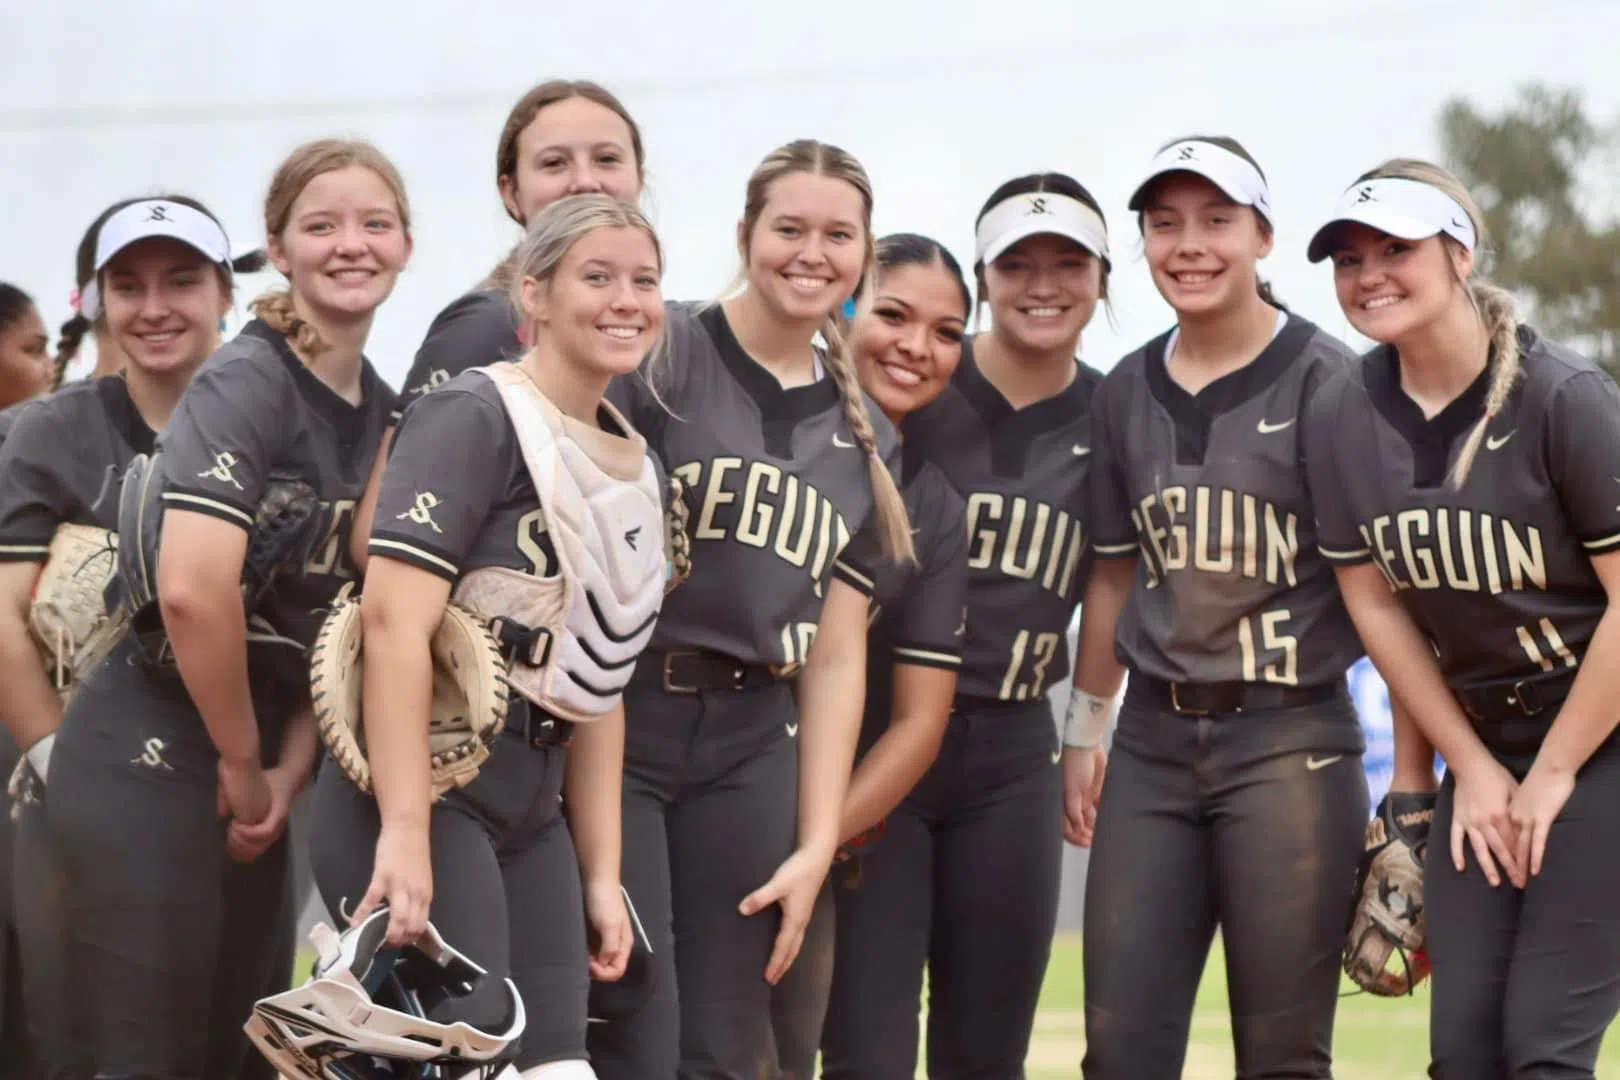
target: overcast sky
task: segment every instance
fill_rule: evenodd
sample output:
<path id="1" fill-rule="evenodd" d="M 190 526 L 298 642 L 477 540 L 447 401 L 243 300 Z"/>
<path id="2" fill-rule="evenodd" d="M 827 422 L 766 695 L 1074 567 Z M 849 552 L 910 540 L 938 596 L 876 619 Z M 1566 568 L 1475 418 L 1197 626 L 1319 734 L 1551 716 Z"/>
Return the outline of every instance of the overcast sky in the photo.
<path id="1" fill-rule="evenodd" d="M 493 194 L 494 141 L 510 104 L 532 83 L 553 76 L 594 77 L 622 95 L 647 136 L 651 212 L 669 256 L 666 296 L 696 299 L 723 289 L 734 268 L 733 230 L 748 172 L 776 144 L 807 135 L 839 143 L 861 158 L 876 182 L 876 229 L 930 232 L 968 261 L 976 209 L 1001 180 L 1040 168 L 1071 172 L 1105 204 L 1115 252 L 1115 328 L 1100 316 L 1084 342 L 1085 359 L 1103 369 L 1169 322 L 1144 268 L 1125 200 L 1140 170 L 1159 143 L 1189 132 L 1232 133 L 1251 149 L 1271 179 L 1279 245 L 1263 268 L 1284 300 L 1336 333 L 1350 333 L 1333 300 L 1327 270 L 1303 261 L 1308 235 L 1353 176 L 1390 155 L 1435 155 L 1434 115 L 1447 95 L 1464 94 L 1491 108 L 1531 78 L 1580 87 L 1602 117 L 1620 113 L 1620 4 L 1610 0 L 1164 0 L 1151 4 L 1084 0 L 820 0 L 791 6 L 762 0 L 616 0 L 560 3 L 555 0 L 163 0 L 149 5 L 95 0 L 0 0 L 0 206 L 0 277 L 33 292 L 52 325 L 66 318 L 73 248 L 89 220 L 111 200 L 167 187 L 198 196 L 223 217 L 235 241 L 259 240 L 263 196 L 272 168 L 297 142 L 346 133 L 373 139 L 404 170 L 417 220 L 415 259 L 377 321 L 368 353 L 397 386 L 432 314 L 475 281 L 517 236 Z M 272 280 L 245 281 L 242 301 Z"/>

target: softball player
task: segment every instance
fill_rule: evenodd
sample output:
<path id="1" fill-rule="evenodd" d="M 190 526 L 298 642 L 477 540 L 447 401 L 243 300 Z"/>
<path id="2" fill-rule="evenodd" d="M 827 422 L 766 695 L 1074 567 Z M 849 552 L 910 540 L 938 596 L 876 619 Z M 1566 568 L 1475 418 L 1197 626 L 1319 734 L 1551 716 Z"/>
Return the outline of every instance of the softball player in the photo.
<path id="1" fill-rule="evenodd" d="M 955 690 L 967 572 L 963 501 L 936 466 L 902 452 L 902 488 L 918 555 L 916 565 L 884 563 L 874 551 L 867 559 L 876 566 L 867 667 L 867 702 L 856 766 L 849 784 L 840 828 L 841 858 L 818 899 L 802 950 L 773 993 L 774 1031 L 783 1077 L 812 1078 L 831 986 L 840 969 L 862 973 L 860 956 L 847 956 L 835 963 L 835 907 L 858 901 L 863 855 L 887 830 L 891 815 L 933 762 L 942 739 Z M 850 345 L 863 389 L 898 428 L 906 417 L 929 404 L 945 390 L 958 364 L 971 301 L 959 265 L 949 252 L 933 240 L 911 233 L 880 238 L 875 247 L 874 272 L 851 326 Z"/>
<path id="2" fill-rule="evenodd" d="M 507 1020 L 508 998 L 499 979 L 514 979 L 528 1019 L 515 1064 L 528 1077 L 594 1077 L 586 1060 L 587 922 L 598 934 L 589 973 L 611 981 L 623 973 L 630 949 L 630 925 L 620 888 L 620 819 L 624 732 L 622 708 L 578 726 L 514 694 L 503 738 L 471 784 L 430 805 L 427 777 L 428 645 L 453 588 L 467 571 L 500 566 L 545 578 L 556 573 L 556 556 L 526 460 L 496 384 L 480 372 L 468 372 L 407 407 L 383 482 L 364 593 L 366 662 L 389 672 L 366 687 L 367 736 L 377 798 L 364 794 L 337 768 L 325 768 L 316 787 L 316 873 L 330 910 L 360 920 L 381 900 L 390 904 L 391 935 L 409 941 L 429 920 L 493 977 L 485 992 L 451 1004 L 432 1018 L 492 1030 Z M 646 219 L 625 203 L 600 195 L 562 199 L 536 215 L 518 254 L 514 303 L 533 329 L 532 346 L 517 363 L 546 396 L 620 455 L 647 451 L 600 401 L 611 376 L 633 372 L 652 348 L 664 321 L 659 246 Z"/>
<path id="3" fill-rule="evenodd" d="M 49 389 L 53 374 L 45 327 L 31 298 L 15 286 L 0 281 L 0 410 L 27 400 Z"/>
<path id="4" fill-rule="evenodd" d="M 992 329 L 969 342 L 948 391 L 905 423 L 906 452 L 930 460 L 965 499 L 968 582 L 960 677 L 943 744 L 931 769 L 890 819 L 888 833 L 862 864 L 860 889 L 839 898 L 837 965 L 823 1044 L 825 1076 L 908 1076 L 916 1067 L 920 992 L 926 966 L 930 991 L 926 1068 L 931 1076 L 1020 1075 L 1056 920 L 1061 853 L 1057 754 L 1047 691 L 1068 667 L 1063 642 L 1087 569 L 1083 492 L 1091 443 L 1086 409 L 1100 375 L 1076 359 L 1082 333 L 1108 286 L 1106 224 L 1093 196 L 1069 176 L 1047 173 L 1015 178 L 994 191 L 977 218 L 975 270 L 979 302 L 992 310 Z"/>
<path id="5" fill-rule="evenodd" d="M 865 629 L 873 569 L 840 559 L 844 547 L 870 520 L 886 559 L 912 555 L 905 507 L 888 465 L 896 445 L 891 424 L 870 416 L 836 318 L 869 269 L 871 188 L 863 169 L 839 148 L 804 139 L 773 151 L 750 176 L 738 238 L 745 262 L 740 293 L 709 306 L 670 305 L 666 321 L 667 361 L 656 374 L 617 380 L 610 393 L 685 488 L 692 531 L 692 576 L 670 596 L 626 697 L 623 876 L 650 938 L 653 974 L 642 1006 L 592 1029 L 590 1051 L 598 1075 L 612 1077 L 719 1075 L 750 1078 L 774 1061 L 770 990 L 792 962 L 838 843 L 840 812 L 857 739 L 864 683 Z"/>
<path id="6" fill-rule="evenodd" d="M 1322 382 L 1348 365 L 1348 352 L 1315 326 L 1278 306 L 1255 266 L 1273 247 L 1270 196 L 1261 170 L 1237 142 L 1223 137 L 1189 137 L 1163 147 L 1133 197 L 1155 285 L 1177 314 L 1177 326 L 1122 360 L 1103 382 L 1092 404 L 1092 538 L 1099 562 L 1084 599 L 1075 699 L 1064 735 L 1068 837 L 1092 846 L 1085 901 L 1086 1077 L 1149 1080 L 1181 1076 L 1194 999 L 1216 926 L 1222 932 L 1238 1075 L 1327 1078 L 1342 946 L 1368 807 L 1360 729 L 1344 676 L 1362 650 L 1316 543 L 1311 497 L 1300 460 L 1304 410 Z M 1103 724 L 1124 665 L 1131 672 L 1100 807 L 1092 803 L 1101 777 Z"/>
<path id="7" fill-rule="evenodd" d="M 644 178 L 644 156 L 640 130 L 624 105 L 608 90 L 588 80 L 548 80 L 529 90 L 511 109 L 497 144 L 496 184 L 506 213 L 521 227 L 548 204 L 570 194 L 604 193 L 632 203 L 640 199 Z M 515 266 L 510 257 L 497 266 L 479 287 L 455 300 L 435 317 L 410 369 L 392 423 L 397 423 L 404 407 L 469 368 L 522 355 L 518 316 L 509 299 Z M 363 568 L 380 473 L 389 457 L 392 427 L 377 459 L 376 474 L 358 513 L 353 555 Z"/>
<path id="8" fill-rule="evenodd" d="M 303 655 L 333 594 L 355 575 L 345 556 L 348 526 L 395 398 L 361 353 L 376 308 L 387 298 L 410 250 L 408 209 L 397 170 L 368 144 L 322 140 L 296 149 L 272 178 L 265 213 L 270 256 L 291 289 L 255 300 L 256 318 L 200 368 L 158 440 L 164 514 L 156 580 L 164 629 L 177 671 L 153 666 L 133 635 L 84 681 L 67 709 L 50 758 L 49 805 L 51 830 L 67 868 L 75 933 L 74 973 L 93 1021 L 88 1050 L 99 1076 L 191 1078 L 235 1074 L 248 1047 L 240 1025 L 277 970 L 286 986 L 291 963 L 285 822 L 289 803 L 310 776 L 316 743 Z M 326 536 L 299 574 L 281 578 L 254 617 L 294 644 L 248 644 L 238 584 L 260 494 L 271 479 L 299 479 L 315 489 L 328 519 Z"/>
<path id="9" fill-rule="evenodd" d="M 1591 1077 L 1604 1033 L 1620 1010 L 1620 866 L 1612 857 L 1612 823 L 1620 814 L 1620 746 L 1614 736 L 1620 670 L 1582 660 L 1620 649 L 1613 597 L 1620 596 L 1620 522 L 1615 477 L 1620 471 L 1620 389 L 1594 363 L 1517 322 L 1511 295 L 1474 273 L 1486 238 L 1479 209 L 1455 177 L 1429 163 L 1397 158 L 1352 183 L 1308 250 L 1313 263 L 1332 256 L 1337 297 L 1352 326 L 1378 344 L 1314 403 L 1306 449 L 1324 553 L 1335 565 L 1349 609 L 1378 668 L 1448 764 L 1435 812 L 1425 885 L 1428 951 L 1433 967 L 1430 1075 L 1438 1080 L 1532 1076 Z"/>
<path id="10" fill-rule="evenodd" d="M 0 557 L 0 668 L 7 672 L 0 713 L 9 734 L 27 748 L 31 773 L 24 778 L 17 805 L 16 900 L 33 1049 L 44 1074 L 56 1077 L 86 1064 L 83 1031 L 73 1028 L 81 998 L 62 976 L 72 970 L 63 910 L 68 903 L 62 868 L 50 840 L 43 792 L 63 711 L 53 673 L 47 670 L 29 636 L 27 615 L 37 576 L 57 527 L 65 523 L 115 528 L 118 497 L 116 478 L 133 455 L 152 451 L 155 432 L 163 427 L 194 372 L 219 345 L 219 324 L 231 306 L 232 271 L 226 234 L 205 206 L 183 196 L 169 195 L 116 202 L 100 220 L 107 224 L 93 253 L 93 275 L 100 283 L 96 314 L 130 360 L 125 374 L 81 380 L 27 408 L 0 450 Z"/>
<path id="11" fill-rule="evenodd" d="M 13 285 L 0 282 L 0 444 L 12 428 L 18 413 L 51 385 L 52 372 L 45 327 L 30 296 Z M 19 943 L 11 885 L 14 843 L 13 825 L 9 816 L 0 821 L 0 1078 L 25 1077 L 28 1055 L 20 966 Z M 18 763 L 19 751 L 9 732 L 0 730 L 0 770 L 9 778 Z"/>

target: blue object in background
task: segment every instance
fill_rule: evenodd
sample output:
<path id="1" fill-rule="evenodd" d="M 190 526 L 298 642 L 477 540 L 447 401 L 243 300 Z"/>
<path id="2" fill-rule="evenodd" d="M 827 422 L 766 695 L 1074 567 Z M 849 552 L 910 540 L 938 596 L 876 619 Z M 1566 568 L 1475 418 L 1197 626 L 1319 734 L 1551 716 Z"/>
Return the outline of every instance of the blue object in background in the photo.
<path id="1" fill-rule="evenodd" d="M 1374 809 L 1389 789 L 1394 767 L 1393 723 L 1389 692 L 1386 685 L 1370 661 L 1363 656 L 1348 672 L 1349 690 L 1364 732 L 1366 749 L 1363 762 L 1369 788 L 1370 804 Z M 1437 775 L 1443 771 L 1443 763 L 1437 757 Z"/>

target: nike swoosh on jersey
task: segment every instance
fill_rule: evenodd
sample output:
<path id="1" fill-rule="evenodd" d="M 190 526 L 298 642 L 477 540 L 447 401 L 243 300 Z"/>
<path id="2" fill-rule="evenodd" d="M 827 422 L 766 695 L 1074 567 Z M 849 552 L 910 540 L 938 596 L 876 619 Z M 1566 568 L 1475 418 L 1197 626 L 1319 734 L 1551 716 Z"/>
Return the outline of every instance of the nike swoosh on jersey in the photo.
<path id="1" fill-rule="evenodd" d="M 1510 440 L 1516 432 L 1516 428 L 1499 438 L 1494 436 L 1488 437 L 1486 441 L 1487 448 L 1494 451 L 1500 448 Z"/>
<path id="2" fill-rule="evenodd" d="M 1079 457 L 1086 456 L 1091 452 L 1089 447 L 1083 447 L 1077 444 L 1072 447 L 1072 452 L 1074 456 Z"/>
<path id="3" fill-rule="evenodd" d="M 1286 429 L 1294 424 L 1296 418 L 1291 418 L 1283 422 L 1273 424 L 1262 418 L 1257 425 L 1258 432 L 1262 434 L 1266 434 L 1278 432 Z"/>
<path id="4" fill-rule="evenodd" d="M 1333 755 L 1323 758 L 1317 758 L 1313 756 L 1308 757 L 1306 761 L 1306 768 L 1310 771 L 1317 771 L 1335 763 L 1343 759 L 1343 755 Z"/>
<path id="5" fill-rule="evenodd" d="M 854 448 L 855 444 L 842 440 L 841 434 L 834 433 L 832 440 L 834 446 L 841 448 Z"/>

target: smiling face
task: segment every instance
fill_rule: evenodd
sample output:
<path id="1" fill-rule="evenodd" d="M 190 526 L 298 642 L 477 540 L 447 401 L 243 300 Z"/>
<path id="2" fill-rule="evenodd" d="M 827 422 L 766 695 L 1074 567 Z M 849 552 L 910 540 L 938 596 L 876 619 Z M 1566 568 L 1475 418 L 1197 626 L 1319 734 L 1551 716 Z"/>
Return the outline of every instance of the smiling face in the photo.
<path id="1" fill-rule="evenodd" d="M 378 173 L 362 165 L 350 165 L 315 175 L 293 201 L 285 229 L 269 240 L 270 260 L 291 282 L 293 293 L 309 312 L 324 320 L 341 324 L 369 318 L 389 295 L 412 249 L 393 190 Z"/>
<path id="2" fill-rule="evenodd" d="M 522 281 L 522 304 L 528 317 L 564 361 L 587 374 L 604 379 L 635 372 L 658 338 L 664 322 L 658 251 L 651 237 L 640 228 L 602 226 L 576 239 L 546 281 L 530 277 Z"/>
<path id="3" fill-rule="evenodd" d="M 928 405 L 942 393 L 959 365 L 967 315 L 960 280 L 936 258 L 931 263 L 902 265 L 881 272 L 878 282 L 852 322 L 850 341 L 861 386 L 896 424 L 905 416 Z"/>
<path id="4" fill-rule="evenodd" d="M 1460 247 L 1446 244 L 1438 235 L 1418 241 L 1406 241 L 1358 223 L 1346 223 L 1337 230 L 1333 252 L 1335 290 L 1341 307 L 1352 327 L 1365 336 L 1381 343 L 1393 343 L 1410 336 L 1444 317 L 1452 303 L 1467 302 L 1462 283 L 1472 270 L 1472 256 Z"/>
<path id="5" fill-rule="evenodd" d="M 151 375 L 193 371 L 219 346 L 221 321 L 229 310 L 230 296 L 225 289 L 219 268 L 191 246 L 169 237 L 155 237 L 131 244 L 109 260 L 100 277 L 105 317 L 110 334 L 132 367 Z"/>
<path id="6" fill-rule="evenodd" d="M 750 289 L 782 323 L 821 322 L 852 296 L 866 265 L 868 247 L 865 204 L 860 192 L 850 182 L 802 171 L 785 174 L 770 184 L 764 205 L 752 230 L 738 228 Z"/>
<path id="7" fill-rule="evenodd" d="M 983 272 L 985 298 L 991 309 L 994 333 L 1022 352 L 1042 352 L 1065 346 L 1078 338 L 1091 319 L 1103 289 L 1102 262 L 1088 250 L 1069 239 L 1051 234 L 1038 234 L 1019 241 L 986 266 Z"/>
<path id="8" fill-rule="evenodd" d="M 619 114 L 597 102 L 578 96 L 556 101 L 540 109 L 517 137 L 515 171 L 499 178 L 501 197 L 510 214 L 520 221 L 530 221 L 539 210 L 568 195 L 602 192 L 632 203 L 641 193 L 641 179 L 630 126 Z"/>
<path id="9" fill-rule="evenodd" d="M 1272 237 L 1252 208 L 1235 204 L 1230 197 L 1206 179 L 1190 173 L 1172 173 L 1157 183 L 1145 202 L 1142 219 L 1146 257 L 1154 282 L 1163 297 L 1180 316 L 1199 317 L 1232 310 L 1257 294 L 1257 264 L 1272 248 Z"/>
<path id="10" fill-rule="evenodd" d="M 13 320 L 0 329 L 0 408 L 33 397 L 48 389 L 54 376 L 54 366 L 48 352 L 48 341 L 45 326 L 36 308 L 28 303 Z"/>

